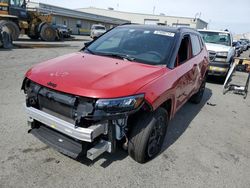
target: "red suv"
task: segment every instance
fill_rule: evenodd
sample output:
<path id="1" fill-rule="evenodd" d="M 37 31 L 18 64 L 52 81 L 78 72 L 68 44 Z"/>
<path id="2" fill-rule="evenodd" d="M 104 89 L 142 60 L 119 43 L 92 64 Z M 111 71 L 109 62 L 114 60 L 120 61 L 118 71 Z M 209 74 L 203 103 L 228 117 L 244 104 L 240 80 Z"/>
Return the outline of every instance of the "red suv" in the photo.
<path id="1" fill-rule="evenodd" d="M 84 156 L 92 160 L 105 152 L 113 152 L 121 145 L 128 150 L 129 155 L 139 163 L 143 163 L 153 158 L 160 152 L 166 132 L 169 121 L 183 104 L 189 100 L 195 103 L 199 103 L 203 96 L 208 67 L 208 53 L 201 37 L 197 31 L 187 28 L 172 28 L 164 26 L 122 25 L 109 31 L 94 41 L 87 43 L 81 51 L 44 62 L 33 67 L 26 74 L 22 87 L 26 95 L 26 111 L 28 115 L 28 122 L 31 127 L 30 132 L 42 141 L 63 153 L 72 157 L 77 158 Z"/>

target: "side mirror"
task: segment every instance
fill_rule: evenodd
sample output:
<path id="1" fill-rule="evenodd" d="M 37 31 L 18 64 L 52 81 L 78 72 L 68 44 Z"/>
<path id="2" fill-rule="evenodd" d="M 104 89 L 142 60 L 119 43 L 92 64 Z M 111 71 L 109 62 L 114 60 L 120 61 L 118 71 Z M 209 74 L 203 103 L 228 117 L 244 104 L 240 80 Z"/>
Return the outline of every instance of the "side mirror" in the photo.
<path id="1" fill-rule="evenodd" d="M 89 42 L 84 42 L 84 47 L 79 51 L 82 51 L 86 49 L 93 41 L 87 41 Z"/>

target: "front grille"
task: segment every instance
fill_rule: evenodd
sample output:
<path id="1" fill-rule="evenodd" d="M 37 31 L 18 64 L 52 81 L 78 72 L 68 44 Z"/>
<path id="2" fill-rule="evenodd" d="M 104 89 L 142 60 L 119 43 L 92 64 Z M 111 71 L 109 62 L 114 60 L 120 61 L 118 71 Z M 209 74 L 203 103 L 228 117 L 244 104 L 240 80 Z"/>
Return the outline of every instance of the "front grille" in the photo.
<path id="1" fill-rule="evenodd" d="M 217 53 L 213 51 L 209 51 L 209 58 L 210 62 L 216 61 L 214 62 L 227 62 L 227 57 L 218 55 Z"/>
<path id="2" fill-rule="evenodd" d="M 83 126 L 83 119 L 88 116 L 92 114 L 94 110 L 95 99 L 87 98 L 64 93 L 53 90 L 31 82 L 26 92 L 27 92 L 26 103 L 28 107 L 32 106 L 33 107 L 43 111 L 64 120 L 74 124 L 77 126 Z"/>
<path id="3" fill-rule="evenodd" d="M 216 52 L 212 51 L 209 51 L 209 59 L 210 61 L 214 61 L 216 57 Z"/>
<path id="4" fill-rule="evenodd" d="M 39 107 L 41 110 L 46 109 L 48 109 L 55 112 L 67 117 L 72 118 L 74 118 L 74 113 L 75 109 L 74 108 L 76 101 L 76 97 L 75 97 L 68 95 L 63 94 L 50 90 L 46 88 L 42 88 L 39 92 L 38 99 L 39 103 Z"/>
<path id="5" fill-rule="evenodd" d="M 227 62 L 227 57 L 220 56 L 216 56 L 216 59 L 215 57 L 214 61 L 221 62 Z"/>

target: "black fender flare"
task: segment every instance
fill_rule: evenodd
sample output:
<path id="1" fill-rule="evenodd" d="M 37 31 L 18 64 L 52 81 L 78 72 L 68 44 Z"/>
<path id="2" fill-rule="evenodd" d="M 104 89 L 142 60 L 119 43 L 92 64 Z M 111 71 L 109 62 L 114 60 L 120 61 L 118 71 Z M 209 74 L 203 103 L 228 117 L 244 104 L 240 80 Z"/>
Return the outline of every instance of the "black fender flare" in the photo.
<path id="1" fill-rule="evenodd" d="M 41 22 L 38 26 L 37 31 L 38 29 L 39 34 L 43 25 L 47 24 L 47 22 Z"/>

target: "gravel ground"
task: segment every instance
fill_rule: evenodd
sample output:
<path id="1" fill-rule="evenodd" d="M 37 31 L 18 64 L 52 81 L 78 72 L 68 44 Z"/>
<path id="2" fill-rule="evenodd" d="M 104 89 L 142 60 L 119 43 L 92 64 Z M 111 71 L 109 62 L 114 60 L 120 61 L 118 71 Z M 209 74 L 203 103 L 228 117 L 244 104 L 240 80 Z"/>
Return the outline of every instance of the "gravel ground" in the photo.
<path id="1" fill-rule="evenodd" d="M 24 95 L 20 89 L 24 74 L 31 66 L 48 59 L 79 50 L 84 41 L 89 38 L 83 37 L 72 42 L 53 43 L 31 42 L 24 40 L 15 43 L 19 46 L 12 50 L 0 50 L 0 152 L 0 187 L 54 187 L 170 187 L 229 187 L 250 188 L 250 96 L 244 100 L 242 96 L 230 94 L 222 95 L 222 86 L 217 79 L 211 78 L 206 88 L 205 95 L 201 104 L 197 105 L 188 103 L 182 107 L 170 124 L 162 153 L 155 159 L 143 165 L 136 163 L 123 151 L 118 151 L 115 155 L 105 154 L 93 162 L 84 159 L 80 162 L 63 155 L 46 146 L 27 132 L 28 128 L 25 113 L 23 109 Z M 250 51 L 246 51 L 243 55 L 248 56 Z"/>

